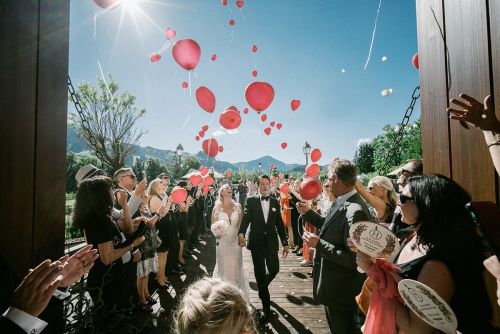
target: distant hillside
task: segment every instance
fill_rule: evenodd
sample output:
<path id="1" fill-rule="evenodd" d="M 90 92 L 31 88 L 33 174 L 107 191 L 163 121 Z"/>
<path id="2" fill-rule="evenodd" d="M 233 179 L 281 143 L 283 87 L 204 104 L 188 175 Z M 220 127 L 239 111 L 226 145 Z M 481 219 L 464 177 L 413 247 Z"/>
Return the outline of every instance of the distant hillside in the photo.
<path id="1" fill-rule="evenodd" d="M 221 173 L 229 169 L 235 171 L 240 169 L 249 171 L 258 170 L 258 164 L 261 163 L 263 173 L 264 172 L 269 172 L 269 167 L 272 163 L 279 171 L 304 170 L 305 165 L 295 164 L 287 164 L 270 156 L 266 156 L 253 160 L 245 162 L 231 163 L 214 159 L 206 156 L 201 150 L 195 155 L 202 165 L 210 166 L 214 166 L 215 170 Z M 126 162 L 126 164 L 131 166 L 133 163 L 133 156 L 139 156 L 142 161 L 145 161 L 148 157 L 156 158 L 162 163 L 170 162 L 175 160 L 175 151 L 158 149 L 148 146 L 144 147 L 140 146 L 135 146 L 134 150 Z M 80 139 L 74 128 L 68 126 L 67 135 L 67 151 L 71 151 L 77 153 L 88 151 L 88 148 Z M 185 152 L 184 154 L 190 154 Z"/>

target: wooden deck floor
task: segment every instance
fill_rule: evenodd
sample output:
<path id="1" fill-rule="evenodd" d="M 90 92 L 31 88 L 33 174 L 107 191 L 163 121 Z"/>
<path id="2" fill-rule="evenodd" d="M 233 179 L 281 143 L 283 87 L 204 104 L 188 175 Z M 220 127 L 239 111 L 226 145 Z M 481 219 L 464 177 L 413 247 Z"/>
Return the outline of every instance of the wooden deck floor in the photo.
<path id="1" fill-rule="evenodd" d="M 287 259 L 280 263 L 280 272 L 270 285 L 272 318 L 266 328 L 260 328 L 260 333 L 330 333 L 325 316 L 324 307 L 313 302 L 312 293 L 312 280 L 307 273 L 312 269 L 299 266 L 299 257 L 291 252 Z M 190 283 L 206 275 L 211 275 L 215 264 L 215 240 L 213 236 L 208 236 L 197 248 L 196 256 L 188 261 L 184 267 L 185 275 L 168 277 L 173 286 L 167 291 L 157 291 L 153 296 L 161 301 L 154 306 L 153 323 L 155 329 L 150 333 L 166 333 L 172 324 L 172 315 L 179 297 Z M 243 252 L 245 270 L 250 287 L 250 297 L 252 305 L 255 309 L 260 309 L 261 305 L 256 286 L 250 252 L 245 248 Z"/>

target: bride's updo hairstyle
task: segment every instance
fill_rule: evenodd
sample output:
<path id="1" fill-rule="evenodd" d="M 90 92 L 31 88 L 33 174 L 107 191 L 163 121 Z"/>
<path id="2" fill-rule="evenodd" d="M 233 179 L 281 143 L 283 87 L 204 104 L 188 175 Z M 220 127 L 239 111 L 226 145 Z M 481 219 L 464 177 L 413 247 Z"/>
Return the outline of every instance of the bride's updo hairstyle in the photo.
<path id="1" fill-rule="evenodd" d="M 231 186 L 227 183 L 225 183 L 219 188 L 217 198 L 215 204 L 215 206 L 221 206 L 222 204 L 222 199 L 221 192 L 226 188 L 231 188 Z"/>
<path id="2" fill-rule="evenodd" d="M 174 318 L 175 333 L 180 334 L 235 334 L 246 333 L 251 334 L 256 333 L 254 327 L 252 319 L 250 306 L 246 302 L 242 293 L 237 287 L 230 283 L 217 278 L 205 277 L 189 286 L 180 302 Z"/>

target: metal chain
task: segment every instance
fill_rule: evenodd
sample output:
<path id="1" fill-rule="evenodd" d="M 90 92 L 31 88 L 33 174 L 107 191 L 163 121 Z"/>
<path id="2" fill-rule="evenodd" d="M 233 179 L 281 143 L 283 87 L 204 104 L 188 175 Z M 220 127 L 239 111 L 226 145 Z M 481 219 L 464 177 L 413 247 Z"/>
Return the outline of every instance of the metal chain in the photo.
<path id="1" fill-rule="evenodd" d="M 390 159 L 397 151 L 402 149 L 400 142 L 404 134 L 404 130 L 408 123 L 417 101 L 420 97 L 420 86 L 417 86 L 412 93 L 411 100 L 410 104 L 406 110 L 402 121 L 400 124 L 398 131 L 385 157 L 385 163 L 382 169 L 381 174 L 385 174 L 388 172 L 387 170 Z"/>
<path id="2" fill-rule="evenodd" d="M 82 123 L 83 130 L 89 134 L 88 138 L 93 149 L 98 159 L 104 164 L 105 161 L 101 153 L 96 149 L 97 143 L 95 139 L 91 134 L 90 125 L 87 119 L 84 114 L 83 109 L 79 101 L 78 95 L 76 93 L 68 74 L 68 90 L 76 110 Z"/>

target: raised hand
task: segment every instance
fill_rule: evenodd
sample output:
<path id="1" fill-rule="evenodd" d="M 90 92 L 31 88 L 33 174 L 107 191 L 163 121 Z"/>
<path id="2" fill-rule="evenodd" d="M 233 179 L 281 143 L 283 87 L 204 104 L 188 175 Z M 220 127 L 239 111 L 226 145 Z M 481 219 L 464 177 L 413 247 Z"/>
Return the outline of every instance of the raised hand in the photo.
<path id="1" fill-rule="evenodd" d="M 484 100 L 484 104 L 481 103 L 474 98 L 462 93 L 458 96 L 465 101 L 454 98 L 449 102 L 456 105 L 464 109 L 447 108 L 447 111 L 450 115 L 450 119 L 465 121 L 479 128 L 484 131 L 491 131 L 500 132 L 500 123 L 496 117 L 491 95 L 486 96 Z"/>
<path id="2" fill-rule="evenodd" d="M 142 197 L 145 193 L 145 192 L 147 185 L 147 181 L 144 177 L 137 185 L 134 191 L 134 194 L 137 196 Z"/>
<path id="3" fill-rule="evenodd" d="M 92 249 L 93 246 L 90 244 L 81 249 L 71 256 L 69 258 L 67 255 L 60 258 L 59 260 L 62 264 L 62 272 L 61 270 L 62 279 L 59 285 L 65 287 L 67 287 L 78 280 L 86 273 L 88 273 L 93 266 L 95 261 L 99 256 L 97 249 Z"/>

